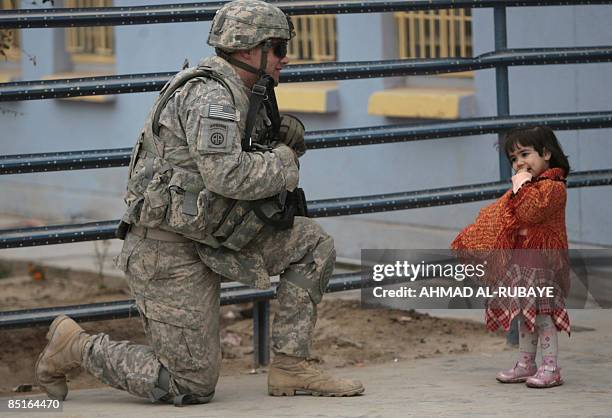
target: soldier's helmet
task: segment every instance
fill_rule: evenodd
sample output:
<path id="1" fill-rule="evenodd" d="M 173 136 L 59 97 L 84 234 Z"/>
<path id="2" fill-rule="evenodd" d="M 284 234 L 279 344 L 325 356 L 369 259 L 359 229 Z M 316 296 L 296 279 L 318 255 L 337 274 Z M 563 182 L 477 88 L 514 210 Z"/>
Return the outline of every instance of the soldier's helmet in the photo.
<path id="1" fill-rule="evenodd" d="M 212 46 L 229 52 L 251 49 L 268 39 L 275 38 L 290 40 L 293 35 L 293 27 L 288 17 L 277 6 L 258 0 L 236 0 L 226 4 L 217 11 L 213 20 L 207 43 Z"/>

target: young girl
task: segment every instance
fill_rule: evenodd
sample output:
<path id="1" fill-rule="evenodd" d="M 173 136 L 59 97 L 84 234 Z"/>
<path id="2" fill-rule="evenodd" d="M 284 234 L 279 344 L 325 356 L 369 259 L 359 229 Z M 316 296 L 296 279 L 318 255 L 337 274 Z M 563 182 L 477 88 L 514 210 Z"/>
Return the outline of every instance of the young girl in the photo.
<path id="1" fill-rule="evenodd" d="M 554 286 L 555 298 L 493 299 L 486 304 L 486 325 L 491 332 L 501 327 L 507 331 L 513 318 L 518 315 L 519 325 L 519 353 L 518 360 L 513 368 L 497 373 L 497 380 L 504 383 L 526 382 L 529 387 L 547 388 L 563 384 L 557 362 L 557 331 L 570 332 L 570 322 L 563 300 L 569 289 L 569 272 L 567 258 L 567 240 L 565 220 L 566 192 L 565 179 L 570 169 L 568 161 L 552 131 L 545 127 L 514 128 L 506 134 L 503 147 L 515 173 L 512 179 L 512 188 L 493 204 L 481 210 L 475 222 L 463 230 L 451 244 L 451 248 L 457 250 L 482 250 L 494 254 L 498 261 L 504 259 L 504 285 L 519 286 Z M 542 353 L 542 364 L 538 369 L 535 362 L 538 337 Z M 539 250 L 535 251 L 517 251 L 513 250 Z"/>

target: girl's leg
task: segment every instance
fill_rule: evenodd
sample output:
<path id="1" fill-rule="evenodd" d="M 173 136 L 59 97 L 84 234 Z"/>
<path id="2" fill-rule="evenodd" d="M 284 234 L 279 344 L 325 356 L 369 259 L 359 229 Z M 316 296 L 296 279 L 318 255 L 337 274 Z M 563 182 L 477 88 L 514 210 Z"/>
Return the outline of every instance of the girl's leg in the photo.
<path id="1" fill-rule="evenodd" d="M 535 374 L 537 370 L 535 362 L 535 358 L 537 347 L 538 335 L 534 332 L 529 332 L 529 330 L 524 322 L 522 315 L 519 315 L 519 358 L 514 367 L 508 370 L 502 371 L 497 374 L 496 379 L 503 383 L 518 383 L 525 382 L 527 378 Z"/>
<path id="2" fill-rule="evenodd" d="M 560 370 L 557 365 L 558 345 L 557 329 L 550 315 L 537 315 L 536 319 L 542 352 L 542 363 L 536 374 L 528 378 L 526 382 L 527 386 L 539 388 L 547 388 L 561 385 L 563 381 L 560 374 Z"/>
<path id="3" fill-rule="evenodd" d="M 557 368 L 558 342 L 557 330 L 550 315 L 537 315 L 536 320 L 542 353 L 542 365 L 548 365 Z"/>
<path id="4" fill-rule="evenodd" d="M 518 320 L 519 324 L 519 357 L 518 361 L 527 365 L 534 364 L 536 355 L 538 340 L 538 333 L 534 331 L 535 332 L 530 332 L 528 328 L 522 315 L 520 315 Z"/>

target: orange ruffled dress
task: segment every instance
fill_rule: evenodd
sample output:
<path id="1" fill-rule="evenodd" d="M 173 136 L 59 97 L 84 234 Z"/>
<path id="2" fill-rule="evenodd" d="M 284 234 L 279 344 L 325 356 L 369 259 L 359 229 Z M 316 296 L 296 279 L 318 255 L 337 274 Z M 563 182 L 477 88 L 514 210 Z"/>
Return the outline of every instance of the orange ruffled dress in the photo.
<path id="1" fill-rule="evenodd" d="M 523 184 L 516 194 L 510 190 L 492 204 L 482 209 L 474 223 L 462 230 L 452 243 L 451 248 L 464 255 L 477 253 L 480 259 L 486 257 L 488 263 L 499 272 L 503 272 L 504 285 L 536 285 L 551 281 L 559 291 L 552 302 L 547 299 L 530 299 L 522 298 L 518 303 L 516 299 L 508 298 L 493 300 L 488 303 L 485 311 L 487 328 L 492 331 L 500 327 L 508 331 L 512 319 L 521 312 L 527 325 L 531 332 L 535 329 L 535 318 L 537 314 L 550 314 L 558 330 L 570 333 L 570 320 L 563 300 L 569 291 L 569 266 L 567 254 L 568 245 L 565 221 L 566 193 L 564 169 L 556 168 L 547 170 L 537 177 Z M 521 249 L 538 251 L 536 257 L 520 255 L 527 252 L 509 251 Z M 526 235 L 519 234 L 523 229 L 527 231 Z"/>

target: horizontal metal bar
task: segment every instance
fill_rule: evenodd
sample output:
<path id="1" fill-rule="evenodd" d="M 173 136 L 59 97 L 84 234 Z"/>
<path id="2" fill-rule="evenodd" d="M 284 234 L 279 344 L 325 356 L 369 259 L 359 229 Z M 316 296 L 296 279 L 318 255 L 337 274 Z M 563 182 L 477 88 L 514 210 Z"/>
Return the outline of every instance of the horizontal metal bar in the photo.
<path id="1" fill-rule="evenodd" d="M 478 184 L 387 194 L 308 201 L 310 217 L 315 218 L 371 213 L 464 203 L 491 199 L 501 196 L 509 187 L 509 182 L 494 182 Z M 0 248 L 13 248 L 78 242 L 114 238 L 114 232 L 119 220 L 107 221 L 69 225 L 57 225 L 41 227 L 0 230 Z M 577 172 L 570 175 L 567 183 L 569 187 L 587 187 L 612 185 L 612 169 L 592 171 Z"/>
<path id="2" fill-rule="evenodd" d="M 93 321 L 126 318 L 139 316 L 134 299 L 117 301 L 78 305 L 6 311 L 0 311 L 0 329 L 32 327 L 49 325 L 55 317 L 61 314 L 67 315 L 79 322 Z M 220 305 L 228 305 L 276 298 L 276 286 L 263 290 L 257 290 L 242 284 L 237 290 L 229 290 L 221 289 Z M 329 283 L 327 292 L 332 292 L 360 288 L 361 284 L 360 273 L 346 273 L 333 276 Z"/>
<path id="3" fill-rule="evenodd" d="M 414 124 L 392 125 L 347 129 L 317 131 L 307 134 L 307 149 L 317 149 L 390 143 L 478 135 L 502 132 L 516 126 L 528 126 L 545 125 L 557 130 L 592 129 L 612 127 L 612 111 L 600 111 L 598 112 L 564 113 L 529 115 L 521 115 L 469 118 L 451 121 L 429 122 Z"/>
<path id="4" fill-rule="evenodd" d="M 124 300 L 120 301 L 107 302 L 84 305 L 61 306 L 57 307 L 30 309 L 0 312 L 0 329 L 7 328 L 22 328 L 36 326 L 47 325 L 51 323 L 55 317 L 61 314 L 67 315 L 78 321 L 91 321 L 122 318 L 139 316 L 139 314 L 133 300 Z"/>
<path id="5" fill-rule="evenodd" d="M 412 59 L 373 61 L 353 62 L 337 62 L 314 64 L 306 64 L 299 66 L 289 66 L 281 74 L 281 82 L 294 82 L 357 79 L 417 75 L 428 75 L 487 69 L 499 66 L 558 65 L 564 64 L 609 62 L 611 58 L 612 46 L 586 46 L 584 47 L 550 48 L 530 48 L 508 49 L 488 52 L 475 57 L 467 58 L 456 57 L 452 58 Z"/>
<path id="6" fill-rule="evenodd" d="M 204 3 L 187 3 L 171 5 L 154 5 L 129 7 L 83 8 L 26 9 L 6 11 L 0 11 L 0 28 L 40 28 L 86 26 L 127 25 L 189 22 L 212 20 L 216 11 L 224 2 L 206 2 Z M 540 6 L 608 4 L 606 0 L 536 0 L 532 1 L 490 0 L 422 0 L 402 1 L 398 0 L 378 1 L 341 1 L 320 0 L 316 1 L 283 1 L 274 3 L 289 15 L 356 13 L 375 13 L 399 11 L 464 8 L 484 8 L 500 6 L 511 7 Z"/>
<path id="7" fill-rule="evenodd" d="M 177 72 L 166 72 L 162 73 L 156 73 L 125 75 L 90 77 L 84 77 L 65 79 L 24 81 L 5 83 L 0 83 L 0 101 L 35 100 L 113 94 L 137 93 L 161 90 L 165 83 Z"/>
<path id="8" fill-rule="evenodd" d="M 590 129 L 612 127 L 612 111 L 606 112 L 593 112 L 531 115 L 519 115 L 503 117 L 472 118 L 455 121 L 397 125 L 386 125 L 373 127 L 316 131 L 306 133 L 306 145 L 309 150 L 340 147 L 379 144 L 496 133 L 502 132 L 514 126 L 525 126 L 546 125 L 556 130 Z M 114 149 L 11 155 L 0 156 L 0 175 L 101 168 L 125 166 L 129 164 L 131 148 Z"/>
<path id="9" fill-rule="evenodd" d="M 287 66 L 281 75 L 281 82 L 303 82 L 333 80 L 340 80 L 417 75 L 427 75 L 493 68 L 497 66 L 515 66 L 612 62 L 612 46 L 594 46 L 590 47 L 513 49 L 486 53 L 474 58 L 406 59 L 400 60 L 345 62 L 292 65 Z M 45 80 L 20 81 L 0 84 L 0 101 L 53 99 L 94 95 L 121 94 L 136 93 L 160 90 L 176 72 L 151 73 Z"/>
<path id="10" fill-rule="evenodd" d="M 46 153 L 32 154 L 10 155 L 0 156 L 0 175 L 5 174 L 16 174 L 40 172 L 61 171 L 67 171 L 85 169 L 94 169 L 115 167 L 128 166 L 132 149 L 130 148 L 119 148 L 121 149 L 91 150 Z"/>
<path id="11" fill-rule="evenodd" d="M 110 239 L 115 239 L 115 231 L 120 220 L 111 220 L 106 221 L 66 225 L 54 225 L 41 227 L 10 229 L 0 230 L 0 248 L 15 248 L 36 246 L 43 245 L 60 244 Z"/>
<path id="12" fill-rule="evenodd" d="M 372 213 L 456 204 L 487 200 L 497 198 L 507 191 L 510 183 L 506 181 L 495 182 L 443 188 L 397 193 L 334 199 L 317 200 L 308 202 L 308 208 L 313 217 L 328 217 Z M 612 169 L 591 171 L 577 172 L 570 175 L 567 182 L 569 188 L 612 185 Z"/>

